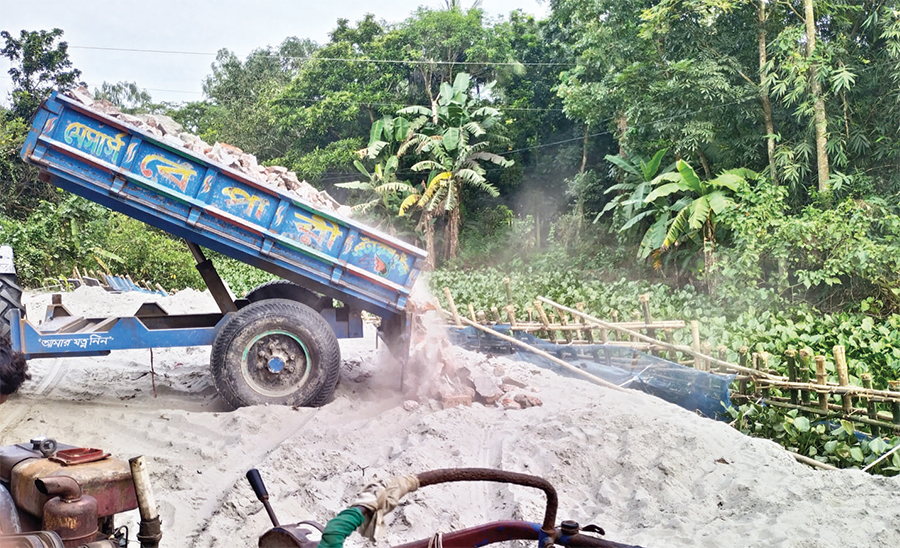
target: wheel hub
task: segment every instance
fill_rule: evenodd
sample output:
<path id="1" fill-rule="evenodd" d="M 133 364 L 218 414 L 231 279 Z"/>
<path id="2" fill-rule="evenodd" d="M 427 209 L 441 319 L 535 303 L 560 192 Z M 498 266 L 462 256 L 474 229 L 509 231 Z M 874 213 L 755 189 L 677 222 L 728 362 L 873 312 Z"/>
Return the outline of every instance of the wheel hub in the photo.
<path id="1" fill-rule="evenodd" d="M 242 365 L 242 371 L 245 378 L 254 390 L 262 394 L 273 397 L 283 396 L 291 393 L 304 383 L 309 374 L 307 354 L 304 345 L 294 334 L 282 331 L 268 331 L 254 338 L 250 343 L 244 355 L 245 359 Z"/>

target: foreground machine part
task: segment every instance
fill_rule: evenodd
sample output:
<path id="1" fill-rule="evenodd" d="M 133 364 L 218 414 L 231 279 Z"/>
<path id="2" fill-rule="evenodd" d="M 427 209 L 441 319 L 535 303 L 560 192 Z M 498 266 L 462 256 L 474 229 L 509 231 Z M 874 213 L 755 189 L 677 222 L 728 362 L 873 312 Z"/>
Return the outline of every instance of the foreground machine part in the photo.
<path id="1" fill-rule="evenodd" d="M 339 360 L 335 339 L 363 336 L 362 310 L 381 317 L 379 331 L 398 359 L 406 359 L 408 346 L 407 302 L 426 257 L 424 251 L 339 214 L 322 209 L 227 166 L 54 92 L 37 110 L 21 154 L 24 161 L 39 168 L 43 180 L 184 239 L 220 311 L 212 314 L 168 315 L 159 305 L 147 304 L 129 318 L 76 318 L 59 304 L 40 325 L 27 319 L 18 308 L 11 311 L 9 326 L 12 347 L 27 358 L 104 355 L 113 350 L 181 346 L 212 345 L 211 367 L 215 385 L 225 400 L 235 407 L 262 403 L 317 407 L 329 399 L 336 383 Z M 279 282 L 261 286 L 242 299 L 233 299 L 202 248 L 209 249 L 284 278 Z"/>
<path id="2" fill-rule="evenodd" d="M 268 494 L 257 469 L 250 470 L 247 476 L 256 495 L 267 511 L 274 527 L 260 537 L 258 548 L 342 548 L 345 539 L 355 530 L 373 539 L 381 525 L 382 516 L 394 508 L 405 494 L 425 486 L 458 481 L 485 481 L 506 483 L 536 488 L 544 492 L 547 501 L 543 521 L 539 523 L 513 520 L 493 522 L 404 544 L 394 548 L 430 548 L 437 545 L 446 548 L 474 548 L 494 543 L 515 540 L 536 540 L 539 548 L 550 548 L 556 544 L 576 548 L 642 548 L 637 546 L 608 541 L 597 536 L 606 534 L 603 529 L 595 525 L 580 526 L 576 521 L 567 520 L 555 526 L 558 498 L 554 487 L 543 478 L 499 470 L 474 468 L 432 470 L 415 475 L 395 477 L 367 486 L 351 507 L 341 512 L 324 527 L 314 522 L 305 521 L 290 525 L 280 525 L 269 503 Z"/>
<path id="3" fill-rule="evenodd" d="M 92 448 L 79 448 L 58 443 L 48 438 L 35 438 L 32 442 L 0 447 L 0 546 L 75 548 L 84 545 L 111 548 L 126 540 L 124 531 L 116 529 L 114 521 L 117 514 L 138 508 L 138 500 L 128 463 L 111 457 L 104 451 Z"/>

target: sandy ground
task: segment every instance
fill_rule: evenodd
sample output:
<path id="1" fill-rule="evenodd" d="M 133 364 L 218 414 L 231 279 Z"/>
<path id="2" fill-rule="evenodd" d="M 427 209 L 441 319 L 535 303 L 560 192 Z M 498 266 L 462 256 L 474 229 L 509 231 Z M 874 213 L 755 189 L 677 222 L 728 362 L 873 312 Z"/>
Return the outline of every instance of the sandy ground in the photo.
<path id="1" fill-rule="evenodd" d="M 32 381 L 0 408 L 0 444 L 7 446 L 43 434 L 69 444 L 104 448 L 120 458 L 146 456 L 163 521 L 163 547 L 200 547 L 251 546 L 271 524 L 243 477 L 248 468 L 259 467 L 281 523 L 312 519 L 324 522 L 351 502 L 357 492 L 372 479 L 447 467 L 489 467 L 539 475 L 553 482 L 560 496 L 559 518 L 603 526 L 608 539 L 651 547 L 894 547 L 900 545 L 900 480 L 851 471 L 818 471 L 799 464 L 772 442 L 745 437 L 725 424 L 709 420 L 642 393 L 612 391 L 522 364 L 459 351 L 459 360 L 488 361 L 538 388 L 544 406 L 512 411 L 479 405 L 443 410 L 436 402 L 426 402 L 414 411 L 403 410 L 396 367 L 376 348 L 371 330 L 363 340 L 342 341 L 343 375 L 334 400 L 321 408 L 251 407 L 229 412 L 217 396 L 207 373 L 209 348 L 155 350 L 156 397 L 151 386 L 149 351 L 121 351 L 106 357 L 32 360 Z M 410 495 L 388 518 L 387 534 L 378 545 L 396 544 L 497 519 L 542 520 L 544 500 L 540 492 L 503 484 L 469 483 L 424 488 Z M 63 298 L 73 313 L 92 316 L 133 313 L 145 297 L 135 294 L 111 296 L 87 287 Z M 208 295 L 189 291 L 159 301 L 172 314 L 216 310 Z M 26 301 L 31 319 L 41 318 L 49 295 L 28 294 Z M 136 527 L 136 511 L 117 521 Z M 347 545 L 361 546 L 366 542 L 355 534 Z"/>

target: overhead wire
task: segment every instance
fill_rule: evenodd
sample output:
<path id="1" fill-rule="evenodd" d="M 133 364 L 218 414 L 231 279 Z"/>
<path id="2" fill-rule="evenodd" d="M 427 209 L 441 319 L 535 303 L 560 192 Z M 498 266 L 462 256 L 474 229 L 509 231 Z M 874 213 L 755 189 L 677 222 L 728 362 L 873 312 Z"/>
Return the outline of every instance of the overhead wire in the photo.
<path id="1" fill-rule="evenodd" d="M 260 52 L 264 55 L 285 59 L 305 61 L 326 61 L 364 63 L 409 64 L 442 65 L 479 65 L 502 66 L 576 66 L 571 62 L 537 62 L 499 61 L 455 61 L 421 60 L 383 59 L 349 58 L 312 56 L 293 56 L 270 52 Z M 217 56 L 217 53 L 168 50 L 141 49 L 91 46 L 78 46 L 68 45 L 72 49 L 77 49 L 162 54 Z"/>

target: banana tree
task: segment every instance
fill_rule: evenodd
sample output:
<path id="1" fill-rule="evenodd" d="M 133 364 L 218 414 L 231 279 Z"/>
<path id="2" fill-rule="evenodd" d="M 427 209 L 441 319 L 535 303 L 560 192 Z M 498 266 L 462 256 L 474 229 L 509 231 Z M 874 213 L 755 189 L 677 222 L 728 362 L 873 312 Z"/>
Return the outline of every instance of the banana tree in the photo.
<path id="1" fill-rule="evenodd" d="M 415 201 L 426 212 L 446 214 L 449 218 L 445 231 L 446 258 L 454 258 L 457 253 L 460 225 L 460 207 L 463 191 L 466 187 L 485 192 L 492 196 L 498 196 L 498 190 L 486 180 L 483 162 L 492 163 L 506 168 L 514 162 L 488 151 L 491 142 L 499 137 L 487 133 L 501 118 L 501 112 L 491 107 L 476 108 L 470 94 L 471 80 L 467 73 L 459 73 L 452 84 L 445 82 L 441 84 L 440 93 L 429 108 L 422 106 L 411 106 L 397 111 L 400 116 L 415 116 L 410 123 L 409 134 L 398 150 L 398 157 L 410 153 L 426 158 L 412 165 L 412 171 L 428 171 L 429 175 L 424 182 L 424 188 L 419 199 Z"/>
<path id="2" fill-rule="evenodd" d="M 716 217 L 729 208 L 734 207 L 733 195 L 745 184 L 747 178 L 756 178 L 757 174 L 747 169 L 737 169 L 725 171 L 712 180 L 702 182 L 688 162 L 680 160 L 676 164 L 676 171 L 662 174 L 655 178 L 653 182 L 657 187 L 644 198 L 644 204 L 653 203 L 660 199 L 678 197 L 676 201 L 662 210 L 660 215 L 645 235 L 649 249 L 663 251 L 687 241 L 695 241 L 702 244 L 705 269 L 709 270 L 716 241 Z"/>

